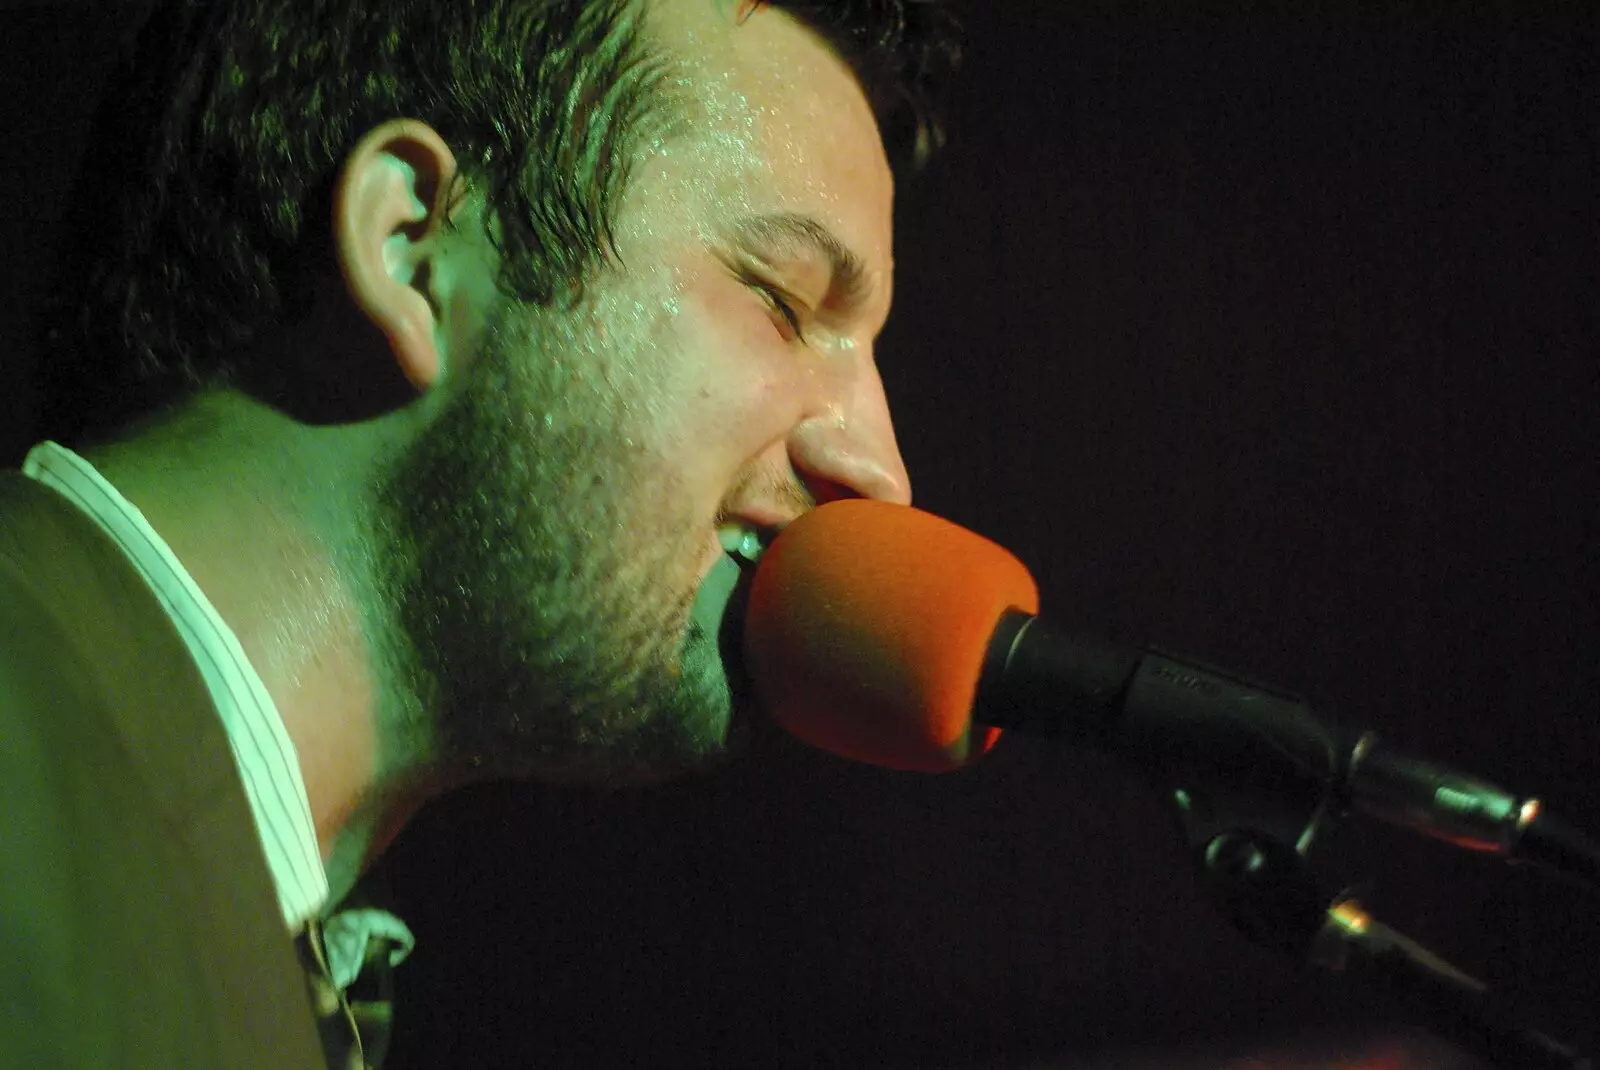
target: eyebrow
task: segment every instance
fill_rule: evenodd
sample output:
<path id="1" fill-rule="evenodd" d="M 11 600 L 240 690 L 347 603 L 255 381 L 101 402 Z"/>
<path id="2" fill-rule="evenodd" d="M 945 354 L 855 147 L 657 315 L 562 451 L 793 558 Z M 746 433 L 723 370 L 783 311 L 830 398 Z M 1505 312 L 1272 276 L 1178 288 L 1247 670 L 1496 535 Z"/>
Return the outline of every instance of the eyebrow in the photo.
<path id="1" fill-rule="evenodd" d="M 730 233 L 735 243 L 759 254 L 766 253 L 778 259 L 808 252 L 820 255 L 827 263 L 831 274 L 830 289 L 843 304 L 855 309 L 864 306 L 872 291 L 864 261 L 821 221 L 812 216 L 798 213 L 774 213 L 742 216 L 734 221 Z"/>

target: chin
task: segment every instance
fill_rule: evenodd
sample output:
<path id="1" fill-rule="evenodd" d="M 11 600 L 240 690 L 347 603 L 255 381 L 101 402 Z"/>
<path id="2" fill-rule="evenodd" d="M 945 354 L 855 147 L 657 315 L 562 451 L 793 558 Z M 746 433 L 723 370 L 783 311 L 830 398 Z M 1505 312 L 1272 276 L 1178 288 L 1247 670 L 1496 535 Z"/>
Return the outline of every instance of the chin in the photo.
<path id="1" fill-rule="evenodd" d="M 747 733 L 746 712 L 748 708 L 740 658 L 729 656 L 730 636 L 738 633 L 725 622 L 715 641 L 699 624 L 690 624 L 671 690 L 649 717 L 636 726 L 633 737 L 595 754 L 586 780 L 618 787 L 649 786 L 704 772 L 722 766 L 743 750 Z"/>

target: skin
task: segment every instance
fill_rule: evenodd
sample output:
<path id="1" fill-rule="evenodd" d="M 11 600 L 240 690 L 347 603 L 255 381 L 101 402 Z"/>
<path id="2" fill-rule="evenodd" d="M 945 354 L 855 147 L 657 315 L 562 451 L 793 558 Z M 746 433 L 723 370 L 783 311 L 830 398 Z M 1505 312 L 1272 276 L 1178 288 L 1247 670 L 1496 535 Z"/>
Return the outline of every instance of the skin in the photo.
<path id="1" fill-rule="evenodd" d="M 650 780 L 716 759 L 734 729 L 736 702 L 715 642 L 733 567 L 715 536 L 729 518 L 776 530 L 819 500 L 855 494 L 908 503 L 910 492 L 872 352 L 892 294 L 892 180 L 872 113 L 849 69 L 816 37 L 782 12 L 709 0 L 656 0 L 646 26 L 686 71 L 695 92 L 680 129 L 637 163 L 615 227 L 619 259 L 566 314 L 509 307 L 494 288 L 496 257 L 475 192 L 458 185 L 452 150 L 425 124 L 400 118 L 370 130 L 346 160 L 331 210 L 339 273 L 308 323 L 267 343 L 287 375 L 330 381 L 333 396 L 364 399 L 345 419 L 301 421 L 238 390 L 208 391 L 157 422 L 85 454 L 151 519 L 239 637 L 295 742 L 335 900 L 422 802 L 471 779 L 512 774 L 608 783 Z M 816 244 L 739 232 L 752 215 L 806 220 L 852 254 L 859 278 L 848 295 Z"/>

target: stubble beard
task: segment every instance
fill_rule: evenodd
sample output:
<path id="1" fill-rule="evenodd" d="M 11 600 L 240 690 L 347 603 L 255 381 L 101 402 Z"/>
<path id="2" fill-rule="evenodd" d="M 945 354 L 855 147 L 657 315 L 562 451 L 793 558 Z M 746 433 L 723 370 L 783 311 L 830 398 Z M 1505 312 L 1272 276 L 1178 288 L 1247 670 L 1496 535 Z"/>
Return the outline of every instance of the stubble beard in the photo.
<path id="1" fill-rule="evenodd" d="M 570 332 L 556 342 L 543 314 L 530 314 L 507 302 L 486 329 L 482 346 L 464 365 L 464 378 L 434 421 L 399 454 L 378 491 L 375 538 L 380 595 L 395 623 L 388 660 L 405 704 L 424 725 L 436 760 L 476 776 L 531 776 L 555 782 L 620 784 L 649 781 L 703 766 L 721 756 L 728 741 L 732 702 L 716 639 L 690 620 L 707 538 L 670 476 L 632 443 L 648 382 L 634 362 L 658 358 L 654 353 L 611 355 L 603 368 Z"/>

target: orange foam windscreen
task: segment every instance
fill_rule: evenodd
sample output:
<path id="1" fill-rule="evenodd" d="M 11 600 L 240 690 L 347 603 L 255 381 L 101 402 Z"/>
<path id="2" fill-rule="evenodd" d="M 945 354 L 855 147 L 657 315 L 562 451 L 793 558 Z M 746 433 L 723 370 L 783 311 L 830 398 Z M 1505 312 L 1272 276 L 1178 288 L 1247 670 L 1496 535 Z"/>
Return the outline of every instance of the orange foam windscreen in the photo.
<path id="1" fill-rule="evenodd" d="M 906 770 L 943 771 L 956 768 L 990 749 L 1000 730 L 972 724 L 971 711 L 991 634 L 1007 609 L 1038 613 L 1038 591 L 1027 569 L 1003 547 L 952 523 L 912 507 L 852 498 L 824 504 L 787 526 L 765 553 L 752 581 L 745 625 L 745 661 L 757 698 L 781 726 L 803 741 L 854 760 Z"/>

